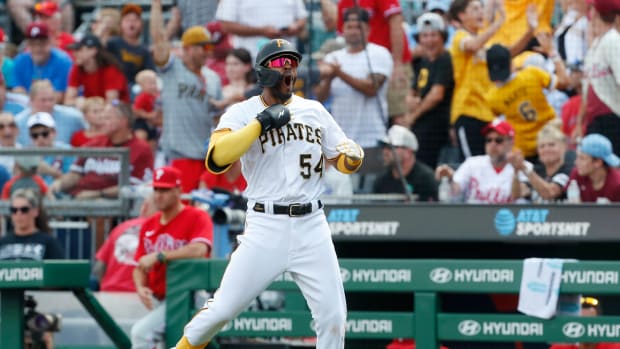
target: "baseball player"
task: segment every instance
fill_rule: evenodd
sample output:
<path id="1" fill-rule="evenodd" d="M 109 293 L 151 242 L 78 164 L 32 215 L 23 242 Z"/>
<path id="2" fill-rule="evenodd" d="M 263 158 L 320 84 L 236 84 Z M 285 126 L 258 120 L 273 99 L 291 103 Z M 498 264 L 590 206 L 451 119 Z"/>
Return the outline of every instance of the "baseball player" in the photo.
<path id="1" fill-rule="evenodd" d="M 288 271 L 301 290 L 311 310 L 316 326 L 318 349 L 344 348 L 346 302 L 338 263 L 327 222 L 318 197 L 322 191 L 323 174 L 328 163 L 334 166 L 341 172 L 349 174 L 358 170 L 362 163 L 364 155 L 362 148 L 346 136 L 333 118 L 319 102 L 305 99 L 292 94 L 301 55 L 287 40 L 275 39 L 265 44 L 257 55 L 255 67 L 259 83 L 264 87 L 261 95 L 231 106 L 223 116 L 211 138 L 205 163 L 209 171 L 219 173 L 226 171 L 235 160 L 241 159 L 243 174 L 247 181 L 248 209 L 244 233 L 238 237 L 240 245 L 232 255 L 218 290 L 186 327 L 176 349 L 204 348 L 222 327 L 237 316 L 248 304 L 278 276 Z"/>
<path id="2" fill-rule="evenodd" d="M 131 333 L 132 349 L 141 349 L 154 348 L 157 342 L 162 340 L 165 323 L 165 302 L 167 262 L 173 260 L 209 257 L 213 239 L 213 228 L 209 214 L 204 211 L 194 207 L 184 205 L 181 200 L 182 182 L 180 170 L 165 166 L 155 170 L 152 186 L 154 191 L 153 201 L 158 211 L 143 223 L 140 230 L 138 244 L 134 257 L 136 267 L 132 273 L 136 291 L 140 300 L 149 312 L 132 326 Z"/>

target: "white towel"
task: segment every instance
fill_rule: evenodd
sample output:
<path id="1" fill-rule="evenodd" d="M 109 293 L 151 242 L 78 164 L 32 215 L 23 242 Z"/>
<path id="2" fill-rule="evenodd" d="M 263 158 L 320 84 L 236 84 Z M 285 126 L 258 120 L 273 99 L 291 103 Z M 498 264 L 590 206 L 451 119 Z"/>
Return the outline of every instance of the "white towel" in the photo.
<path id="1" fill-rule="evenodd" d="M 555 315 L 557 306 L 563 263 L 562 259 L 529 258 L 524 260 L 522 276 L 519 297 L 518 311 L 527 315 L 545 319 L 549 319 Z"/>

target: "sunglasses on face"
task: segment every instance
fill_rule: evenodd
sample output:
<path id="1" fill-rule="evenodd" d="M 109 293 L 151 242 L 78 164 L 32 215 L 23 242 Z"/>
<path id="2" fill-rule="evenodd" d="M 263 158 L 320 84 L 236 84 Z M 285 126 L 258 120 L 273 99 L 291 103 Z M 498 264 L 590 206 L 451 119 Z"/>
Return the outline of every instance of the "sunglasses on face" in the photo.
<path id="1" fill-rule="evenodd" d="M 0 124 L 0 130 L 2 130 L 6 128 L 8 128 L 15 129 L 16 127 L 16 123 L 12 122 L 11 123 L 5 124 Z"/>
<path id="2" fill-rule="evenodd" d="M 505 140 L 505 138 L 501 137 L 492 138 L 494 137 L 489 137 L 485 139 L 485 142 L 488 144 L 494 142 L 497 144 L 503 144 L 503 143 Z"/>
<path id="3" fill-rule="evenodd" d="M 50 132 L 48 131 L 42 131 L 40 132 L 34 132 L 30 133 L 31 138 L 36 140 L 37 139 L 40 137 L 46 138 L 49 136 Z"/>
<path id="4" fill-rule="evenodd" d="M 31 209 L 29 206 L 15 207 L 11 206 L 10 209 L 11 214 L 17 214 L 15 213 L 20 212 L 23 214 L 27 214 L 30 210 Z"/>
<path id="5" fill-rule="evenodd" d="M 271 68 L 279 68 L 283 67 L 287 64 L 288 64 L 293 68 L 294 68 L 298 67 L 298 61 L 295 59 L 288 57 L 277 57 L 279 58 L 275 58 L 270 61 L 268 66 Z"/>

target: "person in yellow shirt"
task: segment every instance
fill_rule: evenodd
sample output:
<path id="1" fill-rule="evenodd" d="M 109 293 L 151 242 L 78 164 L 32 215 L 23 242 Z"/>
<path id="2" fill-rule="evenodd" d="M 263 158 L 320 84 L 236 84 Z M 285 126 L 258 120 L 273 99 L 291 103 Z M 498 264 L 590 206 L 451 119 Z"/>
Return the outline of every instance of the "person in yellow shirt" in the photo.
<path id="1" fill-rule="evenodd" d="M 561 59 L 557 53 L 552 55 L 558 74 L 557 76 L 537 67 L 529 66 L 517 72 L 512 73 L 511 57 L 508 49 L 504 46 L 495 44 L 486 52 L 489 78 L 494 84 L 486 95 L 487 103 L 495 115 L 504 115 L 506 119 L 515 129 L 515 147 L 519 149 L 527 159 L 533 161 L 537 156 L 537 134 L 548 122 L 556 118 L 556 114 L 553 108 L 548 102 L 543 89 L 565 88 L 568 84 L 568 78 Z"/>
<path id="2" fill-rule="evenodd" d="M 551 22 L 555 4 L 555 0 L 505 0 L 504 4 L 506 15 L 506 20 L 500 28 L 488 42 L 493 44 L 498 43 L 508 46 L 515 44 L 528 29 L 527 18 L 527 11 L 530 6 L 535 6 L 537 12 L 539 17 L 539 26 L 535 29 L 536 33 L 552 33 Z"/>
<path id="3" fill-rule="evenodd" d="M 488 77 L 485 46 L 490 38 L 497 32 L 504 22 L 505 18 L 505 13 L 502 0 L 490 0 L 494 9 L 492 22 L 486 29 L 482 31 L 484 24 L 484 10 L 480 0 L 454 0 L 449 11 L 452 18 L 459 23 L 459 28 L 455 33 L 450 51 L 453 63 L 455 86 L 452 102 L 451 117 L 451 123 L 454 125 L 461 153 L 464 158 L 484 154 L 485 144 L 481 131 L 488 123 L 495 118 L 483 95 L 493 86 Z M 532 37 L 534 29 L 538 24 L 536 9 L 531 6 L 528 15 L 529 30 L 510 49 L 511 56 L 518 54 L 527 44 Z"/>

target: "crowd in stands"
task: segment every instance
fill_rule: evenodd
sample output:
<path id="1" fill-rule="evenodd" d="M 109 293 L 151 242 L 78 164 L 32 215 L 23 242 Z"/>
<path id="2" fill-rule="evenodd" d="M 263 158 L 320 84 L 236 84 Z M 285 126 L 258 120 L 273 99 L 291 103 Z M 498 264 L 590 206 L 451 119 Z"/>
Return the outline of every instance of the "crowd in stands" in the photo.
<path id="1" fill-rule="evenodd" d="M 52 152 L 43 156 L 0 156 L 0 186 L 3 200 L 10 200 L 15 234 L 0 240 L 0 259 L 60 258 L 61 249 L 48 235 L 40 200 L 94 200 L 118 198 L 120 161 L 117 157 L 54 155 L 53 149 L 105 147 L 128 147 L 132 186 L 157 182 L 155 204 L 148 198 L 140 217 L 116 228 L 98 254 L 95 274 L 101 279 L 101 288 L 140 292 L 143 302 L 150 308 L 148 273 L 131 276 L 136 264 L 159 268 L 166 258 L 181 258 L 164 246 L 145 251 L 139 229 L 157 209 L 172 217 L 180 212 L 179 195 L 200 188 L 242 194 L 246 186 L 239 161 L 224 174 L 216 175 L 205 171 L 204 158 L 212 129 L 229 106 L 261 93 L 253 68 L 258 49 L 271 38 L 283 38 L 296 45 L 303 54 L 296 92 L 322 102 L 349 137 L 362 146 L 367 154 L 365 168 L 354 180 L 327 169 L 327 194 L 399 193 L 420 202 L 511 203 L 549 203 L 569 200 L 596 203 L 620 202 L 620 8 L 620 0 L 415 0 L 419 10 L 412 13 L 404 10 L 409 0 L 265 0 L 261 1 L 209 0 L 176 0 L 171 8 L 163 5 L 161 0 L 152 0 L 146 5 L 127 3 L 119 7 L 102 4 L 85 17 L 71 0 L 6 0 L 10 23 L 0 29 L 0 149 L 45 148 Z M 186 255 L 208 256 L 211 231 L 201 231 L 197 250 Z M 134 330 L 133 336 L 143 341 L 153 323 Z M 175 178 L 173 185 L 156 177 L 158 168 Z M 133 258 L 136 247 L 145 258 Z M 568 190 L 574 186 L 578 192 L 574 198 Z"/>
<path id="2" fill-rule="evenodd" d="M 269 38 L 284 38 L 297 45 L 304 54 L 305 71 L 298 81 L 299 91 L 324 103 L 347 134 L 382 161 L 368 157 L 368 166 L 377 161 L 375 172 L 362 174 L 365 187 L 356 187 L 337 174 L 328 176 L 332 193 L 346 187 L 352 192 L 404 193 L 422 201 L 438 201 L 441 178 L 447 177 L 451 194 L 441 200 L 472 203 L 553 202 L 566 200 L 569 183 L 576 181 L 582 202 L 614 202 L 620 200 L 620 175 L 617 168 L 620 149 L 620 108 L 616 96 L 620 86 L 620 66 L 614 54 L 619 51 L 620 7 L 614 0 L 515 1 L 443 0 L 422 1 L 422 12 L 407 15 L 397 0 L 324 1 L 311 5 L 301 0 L 284 2 L 177 1 L 172 8 L 163 9 L 160 0 L 153 0 L 148 7 L 130 3 L 118 7 L 95 8 L 87 32 L 76 32 L 75 9 L 71 3 L 51 0 L 7 3 L 12 22 L 0 32 L 2 68 L 0 76 L 0 145 L 7 148 L 130 147 L 131 184 L 152 181 L 152 169 L 166 164 L 181 170 L 183 191 L 221 186 L 240 192 L 245 188 L 239 166 L 219 179 L 205 172 L 203 161 L 209 135 L 228 106 L 258 93 L 252 64 L 258 48 Z M 118 197 L 119 159 L 95 157 L 70 158 L 51 154 L 36 158 L 1 156 L 4 199 L 25 186 L 51 199 L 87 200 Z"/>
<path id="3" fill-rule="evenodd" d="M 301 1 L 260 3 L 226 1 L 177 1 L 172 8 L 163 8 L 160 0 L 141 6 L 131 3 L 94 9 L 89 23 L 78 32 L 74 5 L 59 0 L 8 2 L 12 22 L 0 31 L 2 68 L 0 76 L 1 146 L 6 148 L 37 147 L 57 148 L 136 145 L 145 155 L 132 154 L 133 184 L 151 181 L 152 168 L 168 164 L 182 171 L 183 192 L 206 187 L 203 159 L 209 135 L 228 106 L 258 93 L 253 62 L 258 48 L 270 38 L 284 38 L 297 45 L 304 56 L 297 85 L 299 93 L 323 102 L 346 133 L 368 151 L 367 170 L 352 179 L 329 175 L 327 193 L 383 193 L 401 193 L 420 201 L 437 201 L 440 178 L 447 175 L 451 184 L 450 202 L 500 203 L 511 202 L 555 202 L 565 200 L 570 180 L 578 181 L 582 201 L 615 202 L 620 190 L 614 155 L 620 153 L 620 107 L 615 97 L 620 88 L 620 67 L 614 53 L 619 52 L 620 7 L 616 1 L 586 0 L 544 0 L 530 1 L 424 0 L 420 11 L 406 13 L 398 0 L 321 1 L 317 4 Z M 41 158 L 34 174 L 45 180 L 31 184 L 52 198 L 92 199 L 117 197 L 113 176 L 118 174 L 118 165 L 108 159 L 76 159 L 51 155 Z M 86 196 L 73 186 L 81 170 L 110 177 L 110 183 L 91 182 Z M 1 156 L 2 173 L 10 173 L 9 186 L 26 174 L 11 156 Z M 105 112 L 108 105 L 127 111 L 125 131 L 117 132 L 113 112 Z M 507 135 L 483 131 L 501 119 L 515 131 Z M 596 148 L 588 152 L 580 144 L 595 135 Z M 585 161 L 593 165 L 576 166 Z"/>

